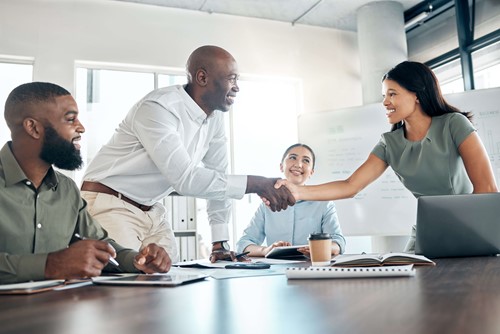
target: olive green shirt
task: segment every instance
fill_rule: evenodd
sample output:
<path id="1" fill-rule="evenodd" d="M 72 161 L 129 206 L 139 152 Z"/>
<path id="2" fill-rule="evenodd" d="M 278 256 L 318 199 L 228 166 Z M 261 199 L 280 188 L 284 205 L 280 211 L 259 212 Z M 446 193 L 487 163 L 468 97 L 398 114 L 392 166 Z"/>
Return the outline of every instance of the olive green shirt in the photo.
<path id="1" fill-rule="evenodd" d="M 472 132 L 476 131 L 472 124 L 464 115 L 455 112 L 433 117 L 430 128 L 424 139 L 420 141 L 409 141 L 405 137 L 403 128 L 383 134 L 381 140 L 371 152 L 387 163 L 394 171 L 405 187 L 411 191 L 415 197 L 426 195 L 464 194 L 473 192 L 473 186 L 468 176 L 462 159 L 458 150 L 459 146 Z"/>
<path id="2" fill-rule="evenodd" d="M 70 244 L 75 233 L 90 239 L 106 240 L 117 250 L 117 260 L 120 264 L 119 269 L 109 264 L 104 271 L 139 272 L 133 265 L 133 259 L 138 252 L 124 248 L 108 238 L 107 232 L 90 216 L 86 209 L 86 202 L 82 199 L 78 188 L 72 179 L 50 168 L 40 187 L 36 189 L 23 172 L 11 151 L 9 142 L 3 146 L 0 152 L 0 283 L 10 283 L 44 279 L 45 266 L 48 253 L 64 249 Z"/>

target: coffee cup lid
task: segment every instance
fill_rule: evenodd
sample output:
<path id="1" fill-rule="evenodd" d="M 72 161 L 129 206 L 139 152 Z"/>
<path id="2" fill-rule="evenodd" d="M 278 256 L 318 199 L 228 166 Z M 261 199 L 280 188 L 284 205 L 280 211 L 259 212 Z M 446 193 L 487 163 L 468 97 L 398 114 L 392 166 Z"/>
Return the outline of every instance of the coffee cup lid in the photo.
<path id="1" fill-rule="evenodd" d="M 328 233 L 311 233 L 308 238 L 308 240 L 323 240 L 330 239 L 332 238 L 330 234 Z"/>

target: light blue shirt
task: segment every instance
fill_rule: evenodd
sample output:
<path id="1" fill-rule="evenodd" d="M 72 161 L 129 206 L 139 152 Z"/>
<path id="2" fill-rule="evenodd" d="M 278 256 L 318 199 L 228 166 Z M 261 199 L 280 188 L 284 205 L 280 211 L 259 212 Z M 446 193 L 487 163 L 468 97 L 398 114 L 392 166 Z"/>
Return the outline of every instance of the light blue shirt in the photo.
<path id="1" fill-rule="evenodd" d="M 340 247 L 340 252 L 343 253 L 345 248 L 345 241 L 339 223 L 335 206 L 332 201 L 298 201 L 295 205 L 279 212 L 273 212 L 263 203 L 260 205 L 250 223 L 244 231 L 242 236 L 236 245 L 237 251 L 241 253 L 247 246 L 252 244 L 261 245 L 265 240 L 267 245 L 269 245 L 277 241 L 287 241 L 294 245 L 303 245 L 308 244 L 308 237 L 310 233 L 330 233 L 333 239 Z"/>

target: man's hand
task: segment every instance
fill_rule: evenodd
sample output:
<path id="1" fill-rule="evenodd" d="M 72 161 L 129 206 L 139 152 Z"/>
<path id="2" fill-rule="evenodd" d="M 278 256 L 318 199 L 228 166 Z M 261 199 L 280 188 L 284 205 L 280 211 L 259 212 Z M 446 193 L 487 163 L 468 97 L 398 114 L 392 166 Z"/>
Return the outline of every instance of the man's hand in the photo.
<path id="1" fill-rule="evenodd" d="M 107 264 L 110 257 L 116 257 L 116 253 L 112 246 L 106 242 L 97 240 L 83 240 L 73 243 L 66 249 L 48 254 L 45 269 L 45 278 L 50 279 L 63 279 L 86 278 L 99 276 L 102 270 Z"/>
<path id="2" fill-rule="evenodd" d="M 228 250 L 220 249 L 216 249 L 218 250 L 212 250 L 212 253 L 211 253 L 209 258 L 211 263 L 215 263 L 219 260 L 231 261 L 235 262 L 237 261 L 236 254 L 235 252 Z"/>
<path id="3" fill-rule="evenodd" d="M 278 179 L 275 184 L 274 187 L 276 189 L 280 189 L 286 187 L 290 192 L 293 196 L 296 201 L 300 199 L 298 189 L 300 187 L 292 183 L 285 179 Z"/>
<path id="4" fill-rule="evenodd" d="M 212 252 L 210 255 L 209 259 L 211 263 L 214 263 L 220 260 L 236 262 L 248 262 L 252 260 L 248 257 L 249 256 L 243 255 L 237 257 L 235 252 L 221 248 L 218 243 L 217 243 L 212 246 Z"/>
<path id="5" fill-rule="evenodd" d="M 165 249 L 161 247 L 154 243 L 150 243 L 145 247 L 140 250 L 139 254 L 135 256 L 134 262 L 134 266 L 138 269 L 148 274 L 155 273 L 165 273 L 169 271 L 171 267 L 171 260 Z"/>
<path id="6" fill-rule="evenodd" d="M 257 193 L 261 198 L 265 198 L 267 202 L 266 203 L 270 208 L 273 212 L 278 211 L 285 210 L 289 206 L 293 206 L 295 203 L 295 199 L 291 192 L 289 191 L 287 187 L 275 187 L 275 183 L 281 179 L 275 178 L 267 178 L 259 176 L 253 176 L 249 175 L 247 179 L 247 186 L 246 193 Z"/>

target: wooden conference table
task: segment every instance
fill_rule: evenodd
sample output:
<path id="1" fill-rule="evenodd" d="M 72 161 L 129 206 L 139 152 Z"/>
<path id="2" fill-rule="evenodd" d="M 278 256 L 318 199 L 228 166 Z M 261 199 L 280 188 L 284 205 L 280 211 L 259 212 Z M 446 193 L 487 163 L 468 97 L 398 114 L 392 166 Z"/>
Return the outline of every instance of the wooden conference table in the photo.
<path id="1" fill-rule="evenodd" d="M 161 333 L 184 334 L 211 333 L 215 334 L 266 333 L 373 333 L 429 334 L 434 333 L 500 333 L 500 257 L 477 257 L 479 258 L 437 259 L 435 267 L 417 267 L 416 277 L 355 279 L 289 280 L 284 275 L 238 278 L 219 280 L 210 279 L 192 284 L 170 288 L 141 287 L 89 286 L 60 291 L 51 291 L 33 295 L 15 296 L 0 296 L 0 333 L 19 334 L 33 333 L 62 334 L 85 333 Z"/>

